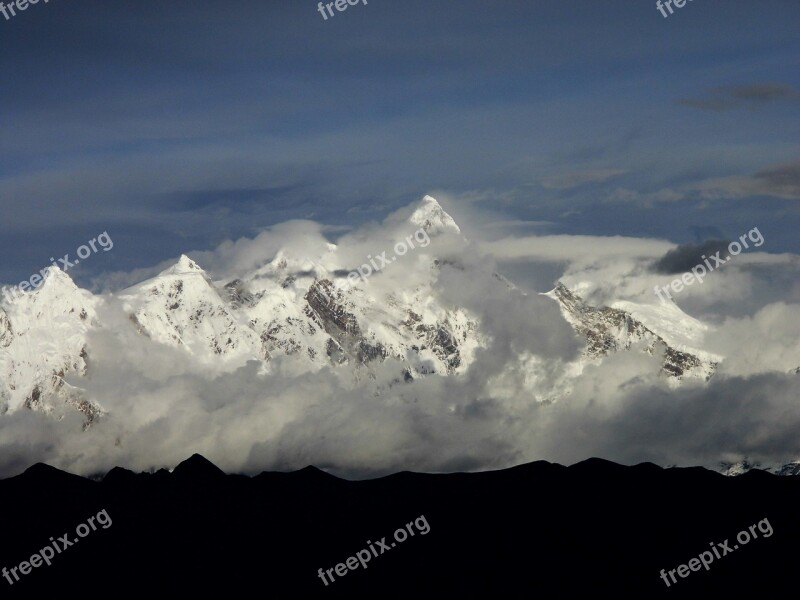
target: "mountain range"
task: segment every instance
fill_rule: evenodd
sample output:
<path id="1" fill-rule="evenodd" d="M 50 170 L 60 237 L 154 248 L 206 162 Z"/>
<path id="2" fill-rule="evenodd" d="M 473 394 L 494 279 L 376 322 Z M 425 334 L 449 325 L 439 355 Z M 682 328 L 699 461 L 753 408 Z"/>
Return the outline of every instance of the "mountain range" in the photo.
<path id="1" fill-rule="evenodd" d="M 404 276 L 390 286 L 375 284 L 365 276 L 353 286 L 351 274 L 357 267 L 350 257 L 342 257 L 336 244 L 300 251 L 283 248 L 237 278 L 215 279 L 186 254 L 156 276 L 114 293 L 97 294 L 78 288 L 67 274 L 53 266 L 38 288 L 30 293 L 7 295 L 0 306 L 0 413 L 31 409 L 62 417 L 71 410 L 82 412 L 85 428 L 104 418 L 112 418 L 101 397 L 92 394 L 84 384 L 94 376 L 92 333 L 127 328 L 156 346 L 173 347 L 195 364 L 219 372 L 230 372 L 254 361 L 267 382 L 276 356 L 290 361 L 297 376 L 327 368 L 345 370 L 352 379 L 369 382 L 373 367 L 391 358 L 399 365 L 392 385 L 406 385 L 425 377 L 458 377 L 467 374 L 477 352 L 488 347 L 491 334 L 476 313 L 442 296 L 439 281 L 444 269 L 465 269 L 470 243 L 452 217 L 430 195 L 391 217 L 386 228 L 393 236 L 386 247 L 415 229 L 436 243 L 392 258 L 385 267 L 387 274 L 401 262 Z M 686 380 L 709 381 L 724 357 L 702 350 L 702 339 L 709 326 L 687 315 L 673 302 L 641 304 L 621 301 L 608 306 L 591 306 L 580 296 L 580 285 L 569 288 L 560 281 L 545 295 L 557 303 L 565 321 L 574 329 L 584 348 L 579 357 L 567 364 L 557 377 L 540 377 L 532 368 L 527 392 L 539 402 L 556 402 L 567 398 L 585 368 L 619 352 L 641 352 L 659 357 L 661 376 L 674 387 Z M 487 270 L 478 272 L 488 286 L 503 289 L 502 293 L 528 295 L 499 273 Z M 431 250 L 438 245 L 450 249 L 441 257 Z M 720 468 L 739 473 L 744 468 L 725 465 Z"/>

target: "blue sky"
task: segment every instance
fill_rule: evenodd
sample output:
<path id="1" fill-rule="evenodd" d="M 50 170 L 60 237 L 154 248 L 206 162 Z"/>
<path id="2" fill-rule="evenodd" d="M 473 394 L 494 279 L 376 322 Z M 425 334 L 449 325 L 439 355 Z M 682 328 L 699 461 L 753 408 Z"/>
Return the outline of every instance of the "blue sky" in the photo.
<path id="1" fill-rule="evenodd" d="M 800 253 L 796 232 L 800 226 L 800 4 L 787 0 L 694 0 L 665 20 L 650 1 L 371 0 L 324 21 L 314 1 L 87 1 L 50 0 L 0 22 L 0 282 L 15 283 L 106 230 L 114 238 L 114 251 L 99 254 L 70 273 L 80 282 L 98 274 L 149 266 L 187 251 L 207 249 L 289 219 L 311 219 L 346 228 L 379 218 L 427 193 L 442 193 L 456 221 L 461 210 L 485 214 L 487 222 L 511 222 L 515 234 L 530 232 L 527 222 L 547 222 L 547 233 L 642 236 L 687 243 L 716 237 L 733 238 L 757 226 L 767 239 L 762 251 Z"/>

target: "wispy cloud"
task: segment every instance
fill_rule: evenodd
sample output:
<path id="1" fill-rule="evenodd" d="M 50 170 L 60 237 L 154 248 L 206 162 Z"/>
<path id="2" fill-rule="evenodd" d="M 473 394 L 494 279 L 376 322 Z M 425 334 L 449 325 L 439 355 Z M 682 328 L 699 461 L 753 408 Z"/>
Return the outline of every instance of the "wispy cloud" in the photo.
<path id="1" fill-rule="evenodd" d="M 712 179 L 703 182 L 696 187 L 705 197 L 715 199 L 728 197 L 735 198 L 758 196 L 766 196 L 789 200 L 800 200 L 800 160 L 767 167 L 751 176 L 741 176 Z"/>
<path id="2" fill-rule="evenodd" d="M 715 88 L 701 98 L 691 98 L 678 100 L 678 104 L 698 109 L 714 111 L 722 111 L 743 108 L 755 109 L 776 102 L 800 102 L 800 92 L 789 85 L 777 83 L 762 83 L 745 85 L 727 86 Z"/>
<path id="3" fill-rule="evenodd" d="M 665 203 L 672 203 L 685 200 L 687 196 L 683 191 L 670 188 L 662 188 L 658 190 L 645 192 L 627 188 L 617 188 L 612 191 L 607 198 L 607 202 L 620 202 L 635 203 L 641 207 L 651 207 L 656 204 Z"/>
<path id="4" fill-rule="evenodd" d="M 542 186 L 549 189 L 571 189 L 583 186 L 592 183 L 601 183 L 627 173 L 622 169 L 597 169 L 591 170 L 575 171 L 543 178 L 541 181 Z"/>

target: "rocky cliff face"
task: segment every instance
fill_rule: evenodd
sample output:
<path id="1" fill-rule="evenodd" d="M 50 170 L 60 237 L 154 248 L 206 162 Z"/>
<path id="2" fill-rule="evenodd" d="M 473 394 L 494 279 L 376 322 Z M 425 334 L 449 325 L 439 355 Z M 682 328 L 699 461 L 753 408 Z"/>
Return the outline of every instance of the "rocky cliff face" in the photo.
<path id="1" fill-rule="evenodd" d="M 629 350 L 635 346 L 641 346 L 642 350 L 650 354 L 663 355 L 662 374 L 679 379 L 685 377 L 699 377 L 707 380 L 711 377 L 717 366 L 717 362 L 670 346 L 664 338 L 647 327 L 630 313 L 617 308 L 590 306 L 579 296 L 559 282 L 554 289 L 547 295 L 559 302 L 564 317 L 587 343 L 585 354 L 587 358 L 595 360 L 614 352 Z"/>

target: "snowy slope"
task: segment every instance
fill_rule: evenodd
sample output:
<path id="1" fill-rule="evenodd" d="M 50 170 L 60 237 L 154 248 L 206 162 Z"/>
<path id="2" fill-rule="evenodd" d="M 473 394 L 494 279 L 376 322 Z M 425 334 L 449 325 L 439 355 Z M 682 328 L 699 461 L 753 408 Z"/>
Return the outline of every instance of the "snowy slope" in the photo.
<path id="1" fill-rule="evenodd" d="M 663 353 L 664 359 L 662 370 L 665 375 L 678 379 L 686 377 L 709 379 L 714 372 L 721 357 L 697 350 L 681 342 L 701 340 L 708 327 L 685 314 L 677 307 L 650 307 L 627 302 L 619 302 L 610 307 L 596 307 L 588 305 L 582 298 L 559 282 L 552 291 L 545 294 L 559 303 L 564 317 L 587 342 L 586 357 L 595 361 L 610 353 L 630 349 L 638 345 L 648 354 Z"/>
<path id="2" fill-rule="evenodd" d="M 705 337 L 711 330 L 710 326 L 686 314 L 672 300 L 658 304 L 643 304 L 626 301 L 618 301 L 611 304 L 611 308 L 619 309 L 631 315 L 649 329 L 657 332 L 669 346 L 678 350 L 694 354 L 710 362 L 721 362 L 722 357 L 708 353 L 702 350 Z"/>

